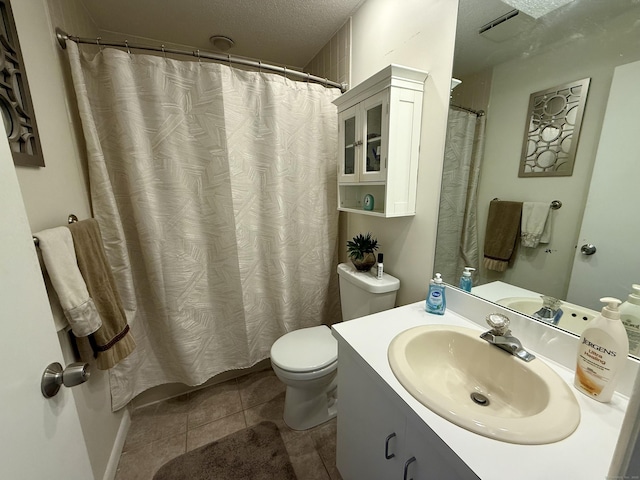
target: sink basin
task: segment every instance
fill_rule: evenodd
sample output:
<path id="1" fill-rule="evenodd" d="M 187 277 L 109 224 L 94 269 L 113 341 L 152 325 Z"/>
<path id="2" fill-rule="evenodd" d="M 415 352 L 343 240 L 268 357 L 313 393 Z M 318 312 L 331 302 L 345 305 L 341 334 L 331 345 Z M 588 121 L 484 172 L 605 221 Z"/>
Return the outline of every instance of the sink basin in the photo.
<path id="1" fill-rule="evenodd" d="M 583 332 L 588 321 L 598 315 L 598 312 L 572 304 L 563 301 L 561 307 L 563 314 L 556 326 L 579 335 Z M 533 297 L 507 297 L 497 301 L 497 303 L 511 309 L 531 316 L 542 307 L 542 299 Z"/>
<path id="2" fill-rule="evenodd" d="M 430 325 L 416 327 L 402 332 L 393 339 L 388 350 L 388 358 L 393 373 L 408 392 L 425 406 L 456 425 L 484 436 L 516 444 L 543 444 L 558 441 L 572 434 L 580 422 L 580 409 L 574 394 L 566 383 L 539 358 L 525 362 L 479 338 L 481 332 L 466 328 L 447 325 Z"/>

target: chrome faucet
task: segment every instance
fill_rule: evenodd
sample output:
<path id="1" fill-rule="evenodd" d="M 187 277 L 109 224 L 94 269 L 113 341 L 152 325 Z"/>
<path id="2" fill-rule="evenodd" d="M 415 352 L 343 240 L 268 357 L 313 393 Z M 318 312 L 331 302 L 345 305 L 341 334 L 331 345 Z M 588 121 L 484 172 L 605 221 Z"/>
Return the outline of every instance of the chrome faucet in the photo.
<path id="1" fill-rule="evenodd" d="M 537 311 L 532 315 L 533 317 L 554 325 L 557 325 L 559 321 L 563 314 L 561 307 L 562 303 L 561 301 L 553 297 L 541 295 L 543 302 L 543 306 Z"/>
<path id="2" fill-rule="evenodd" d="M 495 313 L 487 316 L 486 320 L 491 329 L 483 333 L 480 337 L 495 346 L 502 349 L 528 363 L 536 357 L 524 349 L 521 343 L 516 337 L 512 336 L 509 328 L 510 320 L 504 315 Z"/>

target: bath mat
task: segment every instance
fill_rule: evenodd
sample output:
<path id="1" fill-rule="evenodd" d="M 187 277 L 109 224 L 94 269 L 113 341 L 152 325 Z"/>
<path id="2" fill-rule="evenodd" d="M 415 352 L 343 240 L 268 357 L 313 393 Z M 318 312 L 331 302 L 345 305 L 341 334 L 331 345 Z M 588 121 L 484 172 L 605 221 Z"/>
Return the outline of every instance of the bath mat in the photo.
<path id="1" fill-rule="evenodd" d="M 277 426 L 271 422 L 263 422 L 255 426 L 241 430 L 197 449 L 186 453 L 164 464 L 153 477 L 154 480 L 212 480 L 216 479 L 223 480 L 297 480 L 286 449 Z"/>

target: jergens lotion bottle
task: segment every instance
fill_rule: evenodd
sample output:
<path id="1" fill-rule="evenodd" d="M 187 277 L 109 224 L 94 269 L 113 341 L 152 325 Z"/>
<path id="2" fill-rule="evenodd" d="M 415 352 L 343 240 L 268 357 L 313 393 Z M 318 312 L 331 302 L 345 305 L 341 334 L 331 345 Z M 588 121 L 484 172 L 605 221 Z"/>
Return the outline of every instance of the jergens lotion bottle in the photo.
<path id="1" fill-rule="evenodd" d="M 600 298 L 600 302 L 608 303 L 602 310 L 600 315 L 591 320 L 587 325 L 580 338 L 580 343 L 578 351 L 576 371 L 574 379 L 574 386 L 583 393 L 601 402 L 609 402 L 614 392 L 619 376 L 625 365 L 628 353 L 629 345 L 626 331 L 620 319 L 620 313 L 618 309 L 621 300 L 610 297 Z"/>

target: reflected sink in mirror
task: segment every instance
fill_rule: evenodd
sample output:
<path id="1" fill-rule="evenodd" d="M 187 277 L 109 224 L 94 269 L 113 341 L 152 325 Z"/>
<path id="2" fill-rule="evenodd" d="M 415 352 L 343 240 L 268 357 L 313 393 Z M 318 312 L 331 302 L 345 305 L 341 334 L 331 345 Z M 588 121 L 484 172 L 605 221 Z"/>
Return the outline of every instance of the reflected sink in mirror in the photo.
<path id="1" fill-rule="evenodd" d="M 587 322 L 597 316 L 599 313 L 593 310 L 566 302 L 562 302 L 560 308 L 563 313 L 556 325 L 560 328 L 576 334 L 581 335 L 586 326 Z M 516 297 L 508 297 L 497 300 L 497 303 L 518 312 L 531 316 L 542 307 L 543 303 L 542 298 Z"/>
<path id="2" fill-rule="evenodd" d="M 580 409 L 573 392 L 563 379 L 539 358 L 526 362 L 480 339 L 481 332 L 472 329 L 447 325 L 427 325 L 406 330 L 393 339 L 388 350 L 388 359 L 394 375 L 410 394 L 428 408 L 454 424 L 484 436 L 516 444 L 543 444 L 559 441 L 572 434 L 580 422 Z"/>

